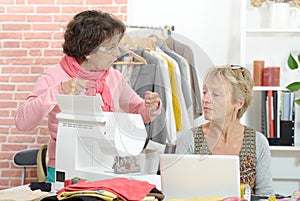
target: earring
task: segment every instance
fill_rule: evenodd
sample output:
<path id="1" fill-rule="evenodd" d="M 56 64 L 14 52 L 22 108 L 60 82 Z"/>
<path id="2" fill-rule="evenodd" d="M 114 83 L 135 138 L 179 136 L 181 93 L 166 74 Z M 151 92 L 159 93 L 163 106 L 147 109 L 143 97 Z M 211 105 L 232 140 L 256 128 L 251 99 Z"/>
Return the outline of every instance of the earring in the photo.
<path id="1" fill-rule="evenodd" d="M 90 56 L 86 56 L 85 58 L 84 65 L 86 70 L 90 70 L 90 64 L 89 59 L 90 61 Z"/>
<path id="2" fill-rule="evenodd" d="M 90 67 L 89 58 L 87 64 L 88 70 L 90 70 Z"/>

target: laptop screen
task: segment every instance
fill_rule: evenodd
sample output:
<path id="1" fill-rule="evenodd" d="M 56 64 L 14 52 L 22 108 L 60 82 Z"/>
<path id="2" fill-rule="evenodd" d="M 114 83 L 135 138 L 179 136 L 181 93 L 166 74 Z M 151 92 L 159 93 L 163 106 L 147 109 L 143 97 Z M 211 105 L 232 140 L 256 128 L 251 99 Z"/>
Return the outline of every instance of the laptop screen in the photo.
<path id="1" fill-rule="evenodd" d="M 194 198 L 202 196 L 217 196 L 225 198 L 226 197 L 240 197 L 240 181 L 239 160 L 239 156 L 219 155 L 205 155 L 183 154 L 160 154 L 160 163 L 161 185 L 163 194 L 166 196 L 166 200 L 180 198 Z"/>

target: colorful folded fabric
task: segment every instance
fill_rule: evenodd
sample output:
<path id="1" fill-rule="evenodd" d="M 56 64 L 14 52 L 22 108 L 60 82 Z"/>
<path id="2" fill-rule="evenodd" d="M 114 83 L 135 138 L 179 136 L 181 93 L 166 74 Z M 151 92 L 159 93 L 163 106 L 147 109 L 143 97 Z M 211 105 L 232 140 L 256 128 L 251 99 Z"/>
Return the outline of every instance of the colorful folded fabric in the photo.
<path id="1" fill-rule="evenodd" d="M 138 201 L 143 200 L 149 193 L 152 189 L 156 187 L 156 186 L 145 181 L 133 180 L 131 180 L 127 178 L 112 178 L 114 179 L 109 179 L 89 182 L 79 181 L 77 184 L 69 185 L 58 191 L 57 194 L 59 195 L 64 192 L 75 191 L 90 191 L 105 190 L 110 192 L 116 195 L 123 200 L 127 200 Z"/>

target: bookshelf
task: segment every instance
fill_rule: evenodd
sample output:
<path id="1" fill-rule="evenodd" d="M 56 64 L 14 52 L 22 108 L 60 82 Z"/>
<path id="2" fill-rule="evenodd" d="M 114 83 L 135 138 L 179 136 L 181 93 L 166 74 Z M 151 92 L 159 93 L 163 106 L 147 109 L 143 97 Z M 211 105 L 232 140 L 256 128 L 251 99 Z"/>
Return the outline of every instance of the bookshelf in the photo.
<path id="1" fill-rule="evenodd" d="M 275 87 L 254 87 L 254 98 L 253 102 L 251 106 L 247 111 L 241 120 L 241 122 L 248 126 L 249 127 L 253 128 L 258 131 L 265 134 L 266 133 L 263 129 L 263 123 L 264 121 L 266 125 L 267 124 L 266 119 L 262 116 L 263 111 L 267 106 L 263 105 L 263 103 L 266 97 L 263 95 L 268 91 L 273 91 L 274 96 L 276 91 L 279 97 L 283 92 L 288 92 L 288 90 L 284 87 L 277 87 L 273 86 Z M 291 104 L 292 103 L 294 107 L 294 116 L 292 120 L 293 120 L 294 128 L 294 141 L 293 146 L 295 147 L 299 147 L 300 149 L 300 132 L 299 134 L 300 126 L 300 116 L 299 118 L 300 110 L 300 106 L 296 105 L 292 100 Z M 281 105 L 282 100 L 278 99 L 277 108 L 277 114 L 275 118 L 274 116 L 274 121 L 278 120 L 277 124 L 280 125 L 280 115 L 282 115 L 281 111 L 282 111 Z M 278 132 L 276 136 L 280 137 L 280 130 L 278 130 Z M 278 129 L 280 129 L 280 126 L 278 126 Z M 268 136 L 270 135 L 265 135 Z"/>
<path id="2" fill-rule="evenodd" d="M 300 49 L 300 27 L 294 28 L 288 28 L 277 29 L 266 27 L 262 27 L 258 20 L 258 9 L 251 7 L 250 0 L 242 0 L 240 12 L 241 17 L 240 48 L 240 63 L 248 68 L 253 73 L 253 60 L 265 60 L 265 67 L 272 66 L 280 66 L 280 86 L 254 86 L 254 100 L 252 105 L 245 114 L 241 120 L 241 122 L 250 127 L 262 132 L 262 121 L 263 121 L 261 113 L 263 109 L 262 102 L 263 94 L 268 91 L 275 91 L 279 92 L 288 91 L 285 87 L 290 83 L 299 80 L 300 74 L 299 72 L 291 71 L 287 66 L 287 59 L 290 51 Z M 286 195 L 290 195 L 294 191 L 300 189 L 300 106 L 295 105 L 294 128 L 294 146 L 270 146 L 272 158 L 272 164 L 273 186 L 275 193 Z"/>
<path id="3" fill-rule="evenodd" d="M 254 86 L 253 89 L 255 91 L 269 91 L 267 90 L 276 91 L 283 91 L 288 90 L 284 87 L 272 86 Z"/>

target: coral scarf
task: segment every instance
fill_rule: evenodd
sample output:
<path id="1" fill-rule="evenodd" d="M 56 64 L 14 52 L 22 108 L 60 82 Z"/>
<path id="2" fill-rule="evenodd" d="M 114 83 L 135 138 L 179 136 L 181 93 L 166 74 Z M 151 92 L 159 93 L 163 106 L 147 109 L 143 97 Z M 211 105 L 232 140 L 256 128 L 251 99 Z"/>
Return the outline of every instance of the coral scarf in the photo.
<path id="1" fill-rule="evenodd" d="M 72 57 L 65 55 L 60 62 L 61 66 L 68 75 L 73 78 L 79 78 L 84 80 L 88 80 L 87 86 L 85 94 L 89 96 L 93 96 L 97 93 L 101 94 L 104 105 L 103 107 L 102 105 L 102 110 L 105 111 L 110 112 L 108 111 L 113 111 L 112 104 L 112 98 L 109 87 L 107 85 L 105 81 L 105 80 L 109 73 L 109 70 L 92 72 L 86 70 L 81 67 L 74 57 Z"/>

